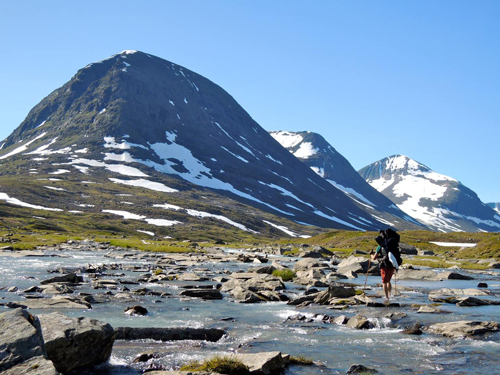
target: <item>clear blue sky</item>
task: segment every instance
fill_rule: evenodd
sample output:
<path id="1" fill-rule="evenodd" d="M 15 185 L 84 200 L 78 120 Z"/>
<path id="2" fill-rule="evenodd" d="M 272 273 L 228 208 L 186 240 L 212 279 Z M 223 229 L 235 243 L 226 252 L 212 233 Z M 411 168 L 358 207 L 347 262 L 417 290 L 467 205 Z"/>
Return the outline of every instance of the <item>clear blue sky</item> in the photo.
<path id="1" fill-rule="evenodd" d="M 31 108 L 52 91 L 68 81 L 81 67 L 126 49 L 140 50 L 174 62 L 203 75 L 221 86 L 235 98 L 261 126 L 268 130 L 306 130 L 320 133 L 357 169 L 390 155 L 404 154 L 428 166 L 437 172 L 454 177 L 476 192 L 484 202 L 500 202 L 500 173 L 498 143 L 500 130 L 500 1 L 422 0 L 416 1 L 324 1 L 262 0 L 242 1 L 224 0 L 105 1 L 1 0 L 0 5 L 0 34 L 2 38 L 0 57 L 0 139 L 7 137 L 23 120 Z"/>

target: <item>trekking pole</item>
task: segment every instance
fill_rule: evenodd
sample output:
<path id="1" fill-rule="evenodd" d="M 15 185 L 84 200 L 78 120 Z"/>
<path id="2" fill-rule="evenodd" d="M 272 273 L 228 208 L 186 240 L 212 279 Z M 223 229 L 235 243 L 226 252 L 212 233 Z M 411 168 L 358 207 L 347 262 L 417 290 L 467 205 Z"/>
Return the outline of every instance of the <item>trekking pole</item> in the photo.
<path id="1" fill-rule="evenodd" d="M 394 278 L 395 284 L 395 294 L 393 295 L 397 296 L 397 271 L 396 269 L 395 276 L 395 280 Z"/>
<path id="2" fill-rule="evenodd" d="M 365 282 L 364 287 L 363 289 L 367 289 L 366 288 L 368 273 L 370 268 L 371 262 L 371 254 L 369 257 L 369 262 L 365 278 Z"/>

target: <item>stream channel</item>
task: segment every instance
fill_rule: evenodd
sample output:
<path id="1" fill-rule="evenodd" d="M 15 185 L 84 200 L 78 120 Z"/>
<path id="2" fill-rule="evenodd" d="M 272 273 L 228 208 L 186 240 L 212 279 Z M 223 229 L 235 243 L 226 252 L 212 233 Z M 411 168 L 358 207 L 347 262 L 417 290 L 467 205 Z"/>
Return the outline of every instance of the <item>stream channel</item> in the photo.
<path id="1" fill-rule="evenodd" d="M 476 288 L 479 282 L 486 282 L 494 300 L 498 300 L 500 295 L 500 272 L 481 273 L 473 272 L 474 280 L 419 281 L 413 280 L 398 280 L 397 285 L 401 294 L 393 299 L 402 307 L 388 308 L 372 308 L 364 306 L 352 306 L 340 311 L 317 305 L 299 308 L 280 302 L 245 304 L 237 302 L 226 293 L 221 301 L 179 297 L 183 285 L 214 285 L 213 281 L 196 282 L 174 281 L 136 285 L 127 285 L 131 290 L 145 287 L 156 291 L 170 293 L 169 297 L 141 296 L 136 303 L 116 301 L 92 305 L 92 309 L 58 311 L 69 316 L 94 318 L 109 323 L 114 327 L 213 327 L 225 329 L 228 334 L 218 342 L 184 341 L 161 342 L 150 340 L 128 341 L 116 340 L 110 362 L 84 374 L 140 374 L 147 366 L 161 366 L 166 370 L 177 369 L 182 365 L 194 360 L 201 360 L 216 355 L 225 355 L 237 352 L 243 353 L 277 351 L 295 356 L 301 355 L 315 360 L 316 366 L 291 365 L 285 370 L 285 375 L 344 374 L 352 364 L 361 364 L 385 374 L 500 374 L 500 333 L 491 334 L 480 339 L 453 339 L 427 333 L 419 336 L 401 334 L 402 330 L 417 322 L 426 325 L 441 322 L 467 320 L 500 321 L 500 306 L 459 307 L 451 304 L 439 306 L 446 314 L 418 314 L 411 304 L 429 304 L 428 291 L 444 288 Z M 54 250 L 44 252 L 44 256 L 16 257 L 0 256 L 0 302 L 21 301 L 24 297 L 19 293 L 6 292 L 9 287 L 16 286 L 21 291 L 56 275 L 47 272 L 63 267 L 84 267 L 90 264 L 114 264 L 147 267 L 155 263 L 155 252 L 148 258 L 144 253 L 127 250 L 119 251 Z M 206 262 L 189 267 L 187 271 L 200 270 L 209 275 L 241 271 L 258 265 L 251 263 L 229 262 Z M 351 317 L 359 313 L 368 317 L 376 328 L 367 330 L 355 330 L 342 325 L 324 323 L 322 317 L 326 314 L 333 317 L 344 315 Z M 141 270 L 109 270 L 105 278 L 134 281 L 139 277 Z M 141 317 L 124 315 L 125 308 L 136 304 L 146 307 L 149 315 Z M 366 294 L 373 295 L 381 293 L 380 276 L 368 276 L 367 285 L 372 287 Z M 287 295 L 293 298 L 304 294 L 305 287 L 286 282 Z M 156 358 L 142 364 L 133 364 L 134 357 L 143 352 L 157 352 Z M 90 289 L 89 275 L 83 273 L 84 283 L 75 292 L 102 293 L 107 291 Z M 409 316 L 399 321 L 392 321 L 385 316 L 390 312 L 405 312 Z M 313 320 L 305 322 L 286 322 L 287 318 L 300 313 Z M 291 269 L 297 258 L 273 257 Z M 362 275 L 357 279 L 344 281 L 363 286 L 366 277 Z M 45 314 L 56 310 L 30 309 L 33 315 Z M 0 312 L 5 311 L 6 307 L 0 307 Z"/>

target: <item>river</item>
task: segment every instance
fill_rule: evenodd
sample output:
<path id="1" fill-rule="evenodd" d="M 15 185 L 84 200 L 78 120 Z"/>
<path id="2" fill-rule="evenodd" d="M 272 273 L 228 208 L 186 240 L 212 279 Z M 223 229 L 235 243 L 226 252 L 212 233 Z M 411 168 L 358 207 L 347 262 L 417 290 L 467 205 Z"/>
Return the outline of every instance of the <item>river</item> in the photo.
<path id="1" fill-rule="evenodd" d="M 95 303 L 91 309 L 60 311 L 69 316 L 83 316 L 107 322 L 113 326 L 150 327 L 218 327 L 227 331 L 227 336 L 215 343 L 194 341 L 158 342 L 150 340 L 115 342 L 109 363 L 85 374 L 139 374 L 147 366 L 157 366 L 169 371 L 194 360 L 201 360 L 216 354 L 223 355 L 239 352 L 279 351 L 296 356 L 301 355 L 315 360 L 316 366 L 291 366 L 285 371 L 286 375 L 345 374 L 352 364 L 361 364 L 385 374 L 500 374 L 500 333 L 491 334 L 480 340 L 464 339 L 452 339 L 425 333 L 419 336 L 401 334 L 402 329 L 416 322 L 426 325 L 439 322 L 466 320 L 499 321 L 500 306 L 460 307 L 449 304 L 440 306 L 447 314 L 418 314 L 411 304 L 429 304 L 428 295 L 429 290 L 445 288 L 476 288 L 479 282 L 485 282 L 493 295 L 487 298 L 498 300 L 500 291 L 500 273 L 488 274 L 472 273 L 474 280 L 421 281 L 399 280 L 397 284 L 400 293 L 394 300 L 403 306 L 392 308 L 371 308 L 364 306 L 352 306 L 342 311 L 332 310 L 324 306 L 296 308 L 283 302 L 244 304 L 236 302 L 226 294 L 222 300 L 205 300 L 181 297 L 177 294 L 183 285 L 215 284 L 211 281 L 193 283 L 178 281 L 127 286 L 131 289 L 142 287 L 169 293 L 169 297 L 141 296 L 139 304 L 147 308 L 148 316 L 132 317 L 124 314 L 125 307 L 133 305 L 129 302 Z M 21 291 L 53 276 L 46 271 L 64 267 L 86 266 L 90 264 L 115 264 L 146 267 L 151 260 L 131 258 L 111 258 L 106 251 L 59 251 L 46 251 L 43 256 L 36 256 L 15 258 L 0 256 L 0 302 L 21 301 L 23 297 Z M 342 325 L 324 323 L 322 317 L 326 315 L 335 317 L 343 314 L 349 317 L 362 312 L 377 327 L 369 330 L 355 330 Z M 229 262 L 205 262 L 190 268 L 204 268 L 206 273 L 215 274 L 244 270 L 256 264 Z M 135 281 L 141 271 L 109 270 L 106 278 Z M 304 287 L 286 282 L 288 296 L 293 297 L 304 294 Z M 144 364 L 132 364 L 135 357 L 144 352 L 155 353 L 155 358 Z M 368 293 L 380 292 L 380 277 L 368 276 L 367 285 L 373 288 Z M 409 316 L 399 321 L 386 318 L 387 313 L 403 311 Z M 297 322 L 285 321 L 290 317 L 300 313 L 306 316 L 309 320 Z M 90 288 L 90 284 L 84 283 L 78 293 L 104 293 Z M 364 285 L 365 276 L 348 281 Z M 52 312 L 45 310 L 29 310 L 36 315 Z M 6 291 L 13 285 L 20 289 L 15 293 Z M 281 259 L 291 266 L 296 259 Z M 87 274 L 83 274 L 85 282 L 89 281 Z"/>

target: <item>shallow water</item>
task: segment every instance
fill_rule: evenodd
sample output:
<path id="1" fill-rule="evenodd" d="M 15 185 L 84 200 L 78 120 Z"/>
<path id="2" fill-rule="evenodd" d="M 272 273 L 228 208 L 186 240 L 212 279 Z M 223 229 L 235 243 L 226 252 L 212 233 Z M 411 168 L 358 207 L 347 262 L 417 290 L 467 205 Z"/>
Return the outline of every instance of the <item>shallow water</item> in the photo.
<path id="1" fill-rule="evenodd" d="M 279 351 L 293 355 L 301 355 L 313 359 L 319 366 L 290 366 L 285 374 L 344 374 L 352 364 L 362 364 L 386 374 L 500 374 L 500 334 L 496 333 L 481 340 L 450 339 L 428 334 L 413 336 L 400 334 L 401 329 L 417 322 L 425 325 L 439 322 L 465 320 L 499 320 L 500 306 L 462 307 L 443 305 L 438 307 L 449 314 L 418 314 L 409 307 L 399 308 L 368 308 L 364 306 L 354 306 L 342 311 L 330 310 L 323 306 L 297 309 L 284 303 L 242 304 L 235 302 L 227 294 L 223 300 L 208 301 L 178 297 L 179 287 L 185 284 L 215 284 L 211 282 L 168 282 L 145 285 L 127 285 L 131 290 L 143 287 L 172 294 L 167 298 L 140 296 L 135 303 L 114 301 L 106 304 L 94 304 L 89 310 L 61 310 L 65 314 L 72 316 L 86 316 L 107 322 L 114 326 L 153 327 L 217 327 L 227 330 L 227 336 L 216 343 L 195 341 L 157 342 L 152 340 L 130 341 L 116 341 L 110 362 L 87 374 L 100 373 L 113 375 L 136 374 L 148 366 L 161 366 L 165 369 L 176 369 L 181 365 L 193 360 L 200 360 L 213 355 L 245 352 Z M 5 290 L 13 285 L 23 290 L 58 274 L 48 274 L 47 270 L 91 264 L 147 265 L 145 260 L 108 258 L 103 251 L 58 251 L 47 254 L 55 257 L 0 258 L 0 303 L 24 299 L 19 293 L 10 293 Z M 495 295 L 489 298 L 497 299 L 500 292 L 500 274 L 491 275 L 473 274 L 476 279 L 471 281 L 449 280 L 441 282 L 398 280 L 397 284 L 400 294 L 395 300 L 405 306 L 412 304 L 429 304 L 427 291 L 445 288 L 476 288 L 479 281 L 486 282 Z M 362 312 L 378 327 L 370 330 L 353 330 L 343 326 L 323 323 L 321 317 L 326 314 L 335 317 L 343 314 L 349 317 Z M 256 265 L 236 263 L 205 263 L 197 265 L 216 273 L 224 269 L 235 271 Z M 107 271 L 106 279 L 135 280 L 142 272 L 120 271 Z M 124 308 L 138 303 L 149 310 L 148 317 L 131 317 L 124 314 Z M 134 357 L 143 352 L 157 352 L 156 358 L 144 364 L 132 364 Z M 314 318 L 313 322 L 285 322 L 286 318 L 299 313 Z M 380 277 L 368 277 L 366 284 L 374 288 L 368 294 L 380 293 Z M 385 314 L 404 310 L 409 316 L 400 321 L 390 321 Z M 287 282 L 288 293 L 292 296 L 303 294 L 303 288 Z M 77 292 L 102 293 L 106 291 L 83 286 Z M 52 312 L 46 310 L 30 310 L 34 315 Z M 361 277 L 352 281 L 362 286 L 366 278 Z M 112 276 L 119 273 L 126 275 Z"/>

